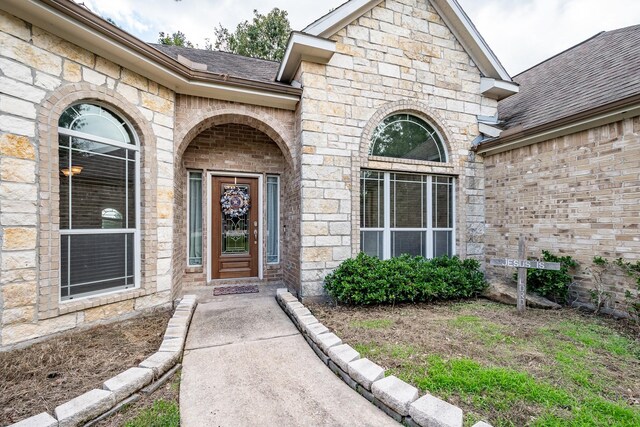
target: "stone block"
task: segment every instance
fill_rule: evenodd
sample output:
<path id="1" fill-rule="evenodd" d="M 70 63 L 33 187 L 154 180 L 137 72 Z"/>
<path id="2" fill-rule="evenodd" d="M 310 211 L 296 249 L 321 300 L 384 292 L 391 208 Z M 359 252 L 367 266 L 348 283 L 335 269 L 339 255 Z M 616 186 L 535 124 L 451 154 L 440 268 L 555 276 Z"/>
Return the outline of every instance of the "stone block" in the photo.
<path id="1" fill-rule="evenodd" d="M 286 309 L 289 313 L 293 314 L 295 309 L 305 308 L 303 304 L 299 302 L 295 301 L 293 302 L 287 302 L 286 305 Z"/>
<path id="2" fill-rule="evenodd" d="M 320 323 L 316 323 L 312 324 L 304 325 L 303 328 L 309 337 L 313 339 L 313 337 L 322 334 L 329 332 L 329 330 L 327 327 Z"/>
<path id="3" fill-rule="evenodd" d="M 396 412 L 404 416 L 409 415 L 410 406 L 419 396 L 418 389 L 408 384 L 394 376 L 390 376 L 374 382 L 371 387 L 372 392 L 376 398 L 392 409 Z"/>
<path id="4" fill-rule="evenodd" d="M 115 394 L 109 391 L 105 390 L 94 389 L 75 398 L 55 408 L 55 415 L 58 421 L 60 427 L 74 427 L 82 424 L 104 413 L 116 404 Z"/>
<path id="5" fill-rule="evenodd" d="M 0 116 L 0 130 L 30 137 L 35 137 L 35 122 L 31 120 L 12 116 Z"/>
<path id="6" fill-rule="evenodd" d="M 181 338 L 164 338 L 158 350 L 158 351 L 163 352 L 182 352 L 184 344 L 184 340 Z"/>
<path id="7" fill-rule="evenodd" d="M 103 388 L 112 392 L 115 396 L 117 402 L 121 401 L 128 397 L 148 384 L 154 379 L 154 373 L 152 369 L 135 367 L 127 370 L 104 382 Z"/>
<path id="8" fill-rule="evenodd" d="M 0 110 L 5 112 L 25 118 L 30 119 L 36 119 L 36 109 L 33 103 L 12 97 L 0 95 Z"/>
<path id="9" fill-rule="evenodd" d="M 37 232 L 35 228 L 25 228 L 21 227 L 11 228 L 8 227 L 4 229 L 4 237 L 2 247 L 3 250 L 24 250 L 35 249 L 36 245 Z"/>
<path id="10" fill-rule="evenodd" d="M 132 312 L 134 305 L 134 299 L 119 302 L 89 309 L 85 311 L 85 322 L 90 322 L 108 319 L 120 316 Z"/>
<path id="11" fill-rule="evenodd" d="M 298 318 L 298 319 L 303 316 L 307 316 L 312 314 L 311 313 L 307 308 L 301 307 L 303 308 L 295 308 L 293 311 L 293 313 L 294 317 Z"/>
<path id="12" fill-rule="evenodd" d="M 319 340 L 315 341 L 321 350 L 327 355 L 329 348 L 342 344 L 342 340 L 333 333 L 328 333 L 318 335 L 318 339 Z"/>
<path id="13" fill-rule="evenodd" d="M 409 413 L 412 419 L 421 426 L 426 427 L 463 427 L 463 411 L 458 407 L 448 403 L 431 395 L 428 394 L 413 402 L 410 406 Z"/>
<path id="14" fill-rule="evenodd" d="M 354 349 L 350 346 L 346 344 L 340 344 L 342 345 L 335 346 L 329 349 L 328 355 L 335 364 L 340 367 L 343 371 L 348 372 L 348 364 L 353 361 L 360 359 L 360 354 Z"/>
<path id="15" fill-rule="evenodd" d="M 35 160 L 35 149 L 28 137 L 16 135 L 8 133 L 0 135 L 0 155 L 14 157 L 29 160 Z"/>
<path id="16" fill-rule="evenodd" d="M 383 378 L 384 378 L 384 369 L 378 365 L 366 358 L 362 358 L 351 362 L 348 365 L 348 373 L 356 382 L 363 386 L 366 390 L 370 391 L 373 383 Z"/>
<path id="17" fill-rule="evenodd" d="M 2 345 L 9 345 L 52 334 L 74 328 L 77 324 L 77 317 L 76 313 L 73 313 L 40 321 L 37 323 L 18 323 L 4 326 L 1 331 L 2 337 Z"/>
<path id="18" fill-rule="evenodd" d="M 483 421 L 480 421 L 478 422 L 471 427 L 491 427 L 493 426 Z"/>
<path id="19" fill-rule="evenodd" d="M 32 304 L 35 304 L 37 295 L 37 285 L 33 281 L 28 283 L 11 283 L 6 285 L 1 288 L 2 292 L 2 298 L 4 302 L 4 309 L 8 308 L 19 307 Z"/>
<path id="20" fill-rule="evenodd" d="M 35 306 L 26 306 L 24 307 L 15 308 L 9 309 L 3 309 L 1 317 L 4 325 L 23 322 L 28 322 L 33 321 L 35 312 Z"/>
<path id="21" fill-rule="evenodd" d="M 171 300 L 170 292 L 166 292 L 158 293 L 139 298 L 136 299 L 134 308 L 137 311 L 159 306 L 163 304 L 167 303 Z"/>
<path id="22" fill-rule="evenodd" d="M 179 352 L 162 352 L 158 351 L 140 363 L 139 366 L 142 368 L 151 369 L 155 377 L 158 378 L 166 372 L 178 362 L 179 356 Z"/>
<path id="23" fill-rule="evenodd" d="M 301 316 L 297 318 L 297 320 L 301 328 L 304 328 L 305 325 L 309 325 L 313 324 L 318 323 L 318 319 L 315 316 L 311 315 L 304 315 L 306 316 Z"/>
<path id="24" fill-rule="evenodd" d="M 44 412 L 28 418 L 18 422 L 10 425 L 9 427 L 54 427 L 58 426 L 58 421 L 53 417 L 47 413 Z"/>

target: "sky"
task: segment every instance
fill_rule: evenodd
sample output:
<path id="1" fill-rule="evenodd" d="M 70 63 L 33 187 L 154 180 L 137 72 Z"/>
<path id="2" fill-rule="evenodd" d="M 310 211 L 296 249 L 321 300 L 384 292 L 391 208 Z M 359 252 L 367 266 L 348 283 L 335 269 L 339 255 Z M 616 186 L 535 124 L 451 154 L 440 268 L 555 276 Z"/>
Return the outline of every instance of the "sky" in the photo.
<path id="1" fill-rule="evenodd" d="M 640 0 L 458 0 L 498 58 L 512 76 L 602 31 L 640 24 Z M 106 18 L 111 18 L 122 28 L 147 42 L 156 42 L 160 31 L 171 33 L 180 30 L 195 44 L 204 47 L 206 37 L 214 40 L 214 30 L 220 23 L 233 30 L 239 22 L 252 19 L 254 8 L 264 14 L 276 7 L 287 11 L 293 30 L 300 30 L 345 1 L 343 0 L 109 0 L 75 0 L 83 3 L 93 11 Z"/>

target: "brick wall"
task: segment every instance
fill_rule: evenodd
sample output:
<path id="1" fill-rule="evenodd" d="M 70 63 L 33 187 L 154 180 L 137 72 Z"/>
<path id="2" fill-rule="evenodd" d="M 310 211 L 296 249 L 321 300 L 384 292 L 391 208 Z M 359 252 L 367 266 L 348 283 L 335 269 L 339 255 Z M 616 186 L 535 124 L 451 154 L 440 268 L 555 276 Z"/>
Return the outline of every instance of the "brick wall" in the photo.
<path id="1" fill-rule="evenodd" d="M 176 101 L 176 134 L 174 139 L 177 165 L 175 207 L 176 217 L 174 258 L 175 276 L 174 288 L 182 287 L 182 281 L 188 285 L 201 284 L 206 280 L 206 268 L 186 269 L 186 171 L 193 166 L 202 170 L 213 170 L 229 172 L 274 173 L 281 176 L 281 252 L 281 263 L 275 267 L 265 265 L 265 278 L 272 280 L 282 280 L 292 289 L 299 288 L 299 237 L 297 232 L 299 221 L 299 169 L 297 161 L 299 150 L 294 141 L 295 130 L 294 113 L 290 111 L 184 95 L 178 95 Z M 197 140 L 203 141 L 200 150 L 206 152 L 196 164 L 191 156 L 196 150 Z M 229 136 L 236 139 L 225 146 L 224 129 L 229 130 Z M 208 189 L 204 181 L 204 195 Z M 252 157 L 252 152 L 263 159 Z M 202 238 L 206 247 L 206 236 Z M 206 263 L 207 254 L 203 254 Z"/>
<path id="2" fill-rule="evenodd" d="M 542 250 L 549 250 L 555 253 L 572 256 L 581 264 L 576 277 L 576 295 L 582 302 L 589 302 L 588 290 L 592 287 L 591 278 L 587 270 L 594 256 L 601 256 L 611 259 L 620 257 L 633 261 L 640 259 L 640 238 L 638 231 L 640 212 L 638 201 L 640 194 L 640 116 L 626 120 L 486 157 L 486 215 L 487 219 L 486 258 L 517 255 L 517 239 L 521 232 L 527 237 L 528 256 L 540 256 Z M 622 277 L 607 277 L 610 281 L 609 292 L 613 293 L 615 308 L 623 308 L 624 289 L 632 289 L 633 282 Z M 502 268 L 486 267 L 490 277 L 509 280 L 513 272 Z"/>
<path id="3" fill-rule="evenodd" d="M 171 242 L 173 221 L 173 150 L 174 96 L 173 92 L 147 79 L 26 22 L 0 11 L 0 202 L 0 269 L 0 348 L 97 321 L 120 318 L 141 310 L 168 303 L 171 297 L 171 253 L 163 248 Z M 140 187 L 142 203 L 142 268 L 140 289 L 60 303 L 59 298 L 59 178 L 57 125 L 60 114 L 72 103 L 86 100 L 102 102 L 130 122 L 140 140 L 142 174 Z"/>
<path id="4" fill-rule="evenodd" d="M 483 161 L 469 152 L 472 140 L 478 135 L 477 115 L 493 116 L 496 112 L 497 102 L 480 95 L 480 71 L 428 2 L 411 0 L 387 0 L 365 14 L 332 37 L 336 44 L 337 52 L 327 66 L 303 62 L 297 76 L 304 88 L 299 114 L 301 126 L 298 138 L 301 147 L 302 249 L 301 273 L 303 296 L 321 295 L 324 276 L 345 259 L 359 252 L 360 182 L 360 168 L 457 176 L 457 253 L 465 257 L 483 258 L 484 211 L 483 206 Z M 412 160 L 388 159 L 368 156 L 371 134 L 380 121 L 396 112 L 408 112 L 422 117 L 439 130 L 447 147 L 449 161 L 445 164 Z"/>
<path id="5" fill-rule="evenodd" d="M 207 242 L 209 235 L 207 220 L 208 210 L 212 208 L 207 205 L 207 194 L 211 190 L 205 173 L 209 171 L 228 171 L 276 175 L 280 176 L 280 191 L 281 209 L 280 228 L 281 254 L 289 253 L 287 236 L 289 220 L 284 214 L 288 209 L 289 200 L 284 196 L 290 192 L 291 171 L 280 149 L 274 141 L 262 132 L 247 125 L 231 123 L 215 126 L 204 131 L 194 138 L 185 151 L 182 160 L 181 181 L 186 183 L 187 170 L 202 171 L 204 175 L 203 184 L 203 266 L 187 268 L 183 280 L 183 285 L 189 286 L 206 284 L 206 272 L 209 267 L 210 255 L 207 251 Z M 279 264 L 270 265 L 266 264 L 266 209 L 263 209 L 264 239 L 262 243 L 263 251 L 264 278 L 270 282 L 283 282 L 283 271 L 281 266 L 287 263 L 286 257 L 282 256 Z M 187 225 L 186 214 L 183 214 L 183 219 L 179 227 L 186 241 Z M 263 184 L 263 198 L 261 202 L 265 207 L 266 195 L 266 177 Z M 183 205 L 187 206 L 186 192 L 182 192 Z M 212 201 L 217 209 L 220 201 Z"/>

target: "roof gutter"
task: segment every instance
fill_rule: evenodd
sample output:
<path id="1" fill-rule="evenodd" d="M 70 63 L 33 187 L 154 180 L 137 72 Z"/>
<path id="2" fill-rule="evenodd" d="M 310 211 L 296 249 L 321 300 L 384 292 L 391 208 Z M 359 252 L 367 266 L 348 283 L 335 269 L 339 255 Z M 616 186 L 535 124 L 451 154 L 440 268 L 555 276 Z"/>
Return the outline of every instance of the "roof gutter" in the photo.
<path id="1" fill-rule="evenodd" d="M 261 82 L 207 72 L 190 68 L 92 13 L 83 7 L 69 0 L 4 0 L 1 7 L 8 12 L 66 40 L 72 40 L 76 44 L 94 53 L 119 64 L 173 90 L 178 93 L 198 96 L 213 97 L 219 99 L 273 107 L 294 110 L 302 92 L 300 88 L 295 88 L 276 83 Z"/>
<path id="2" fill-rule="evenodd" d="M 577 114 L 547 123 L 528 129 L 513 128 L 502 132 L 500 137 L 480 144 L 472 149 L 479 154 L 492 155 L 544 141 L 615 122 L 632 117 L 640 116 L 640 95 L 636 95 L 606 105 L 597 107 Z"/>

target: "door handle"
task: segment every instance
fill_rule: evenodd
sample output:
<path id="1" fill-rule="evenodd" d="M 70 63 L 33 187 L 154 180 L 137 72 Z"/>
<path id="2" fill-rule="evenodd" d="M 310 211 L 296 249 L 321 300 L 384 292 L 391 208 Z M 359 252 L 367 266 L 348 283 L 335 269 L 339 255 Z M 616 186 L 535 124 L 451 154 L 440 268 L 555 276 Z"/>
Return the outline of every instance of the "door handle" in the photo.
<path id="1" fill-rule="evenodd" d="M 254 228 L 254 232 L 253 230 L 254 236 L 254 244 L 257 244 L 257 238 L 258 232 L 257 228 Z"/>

